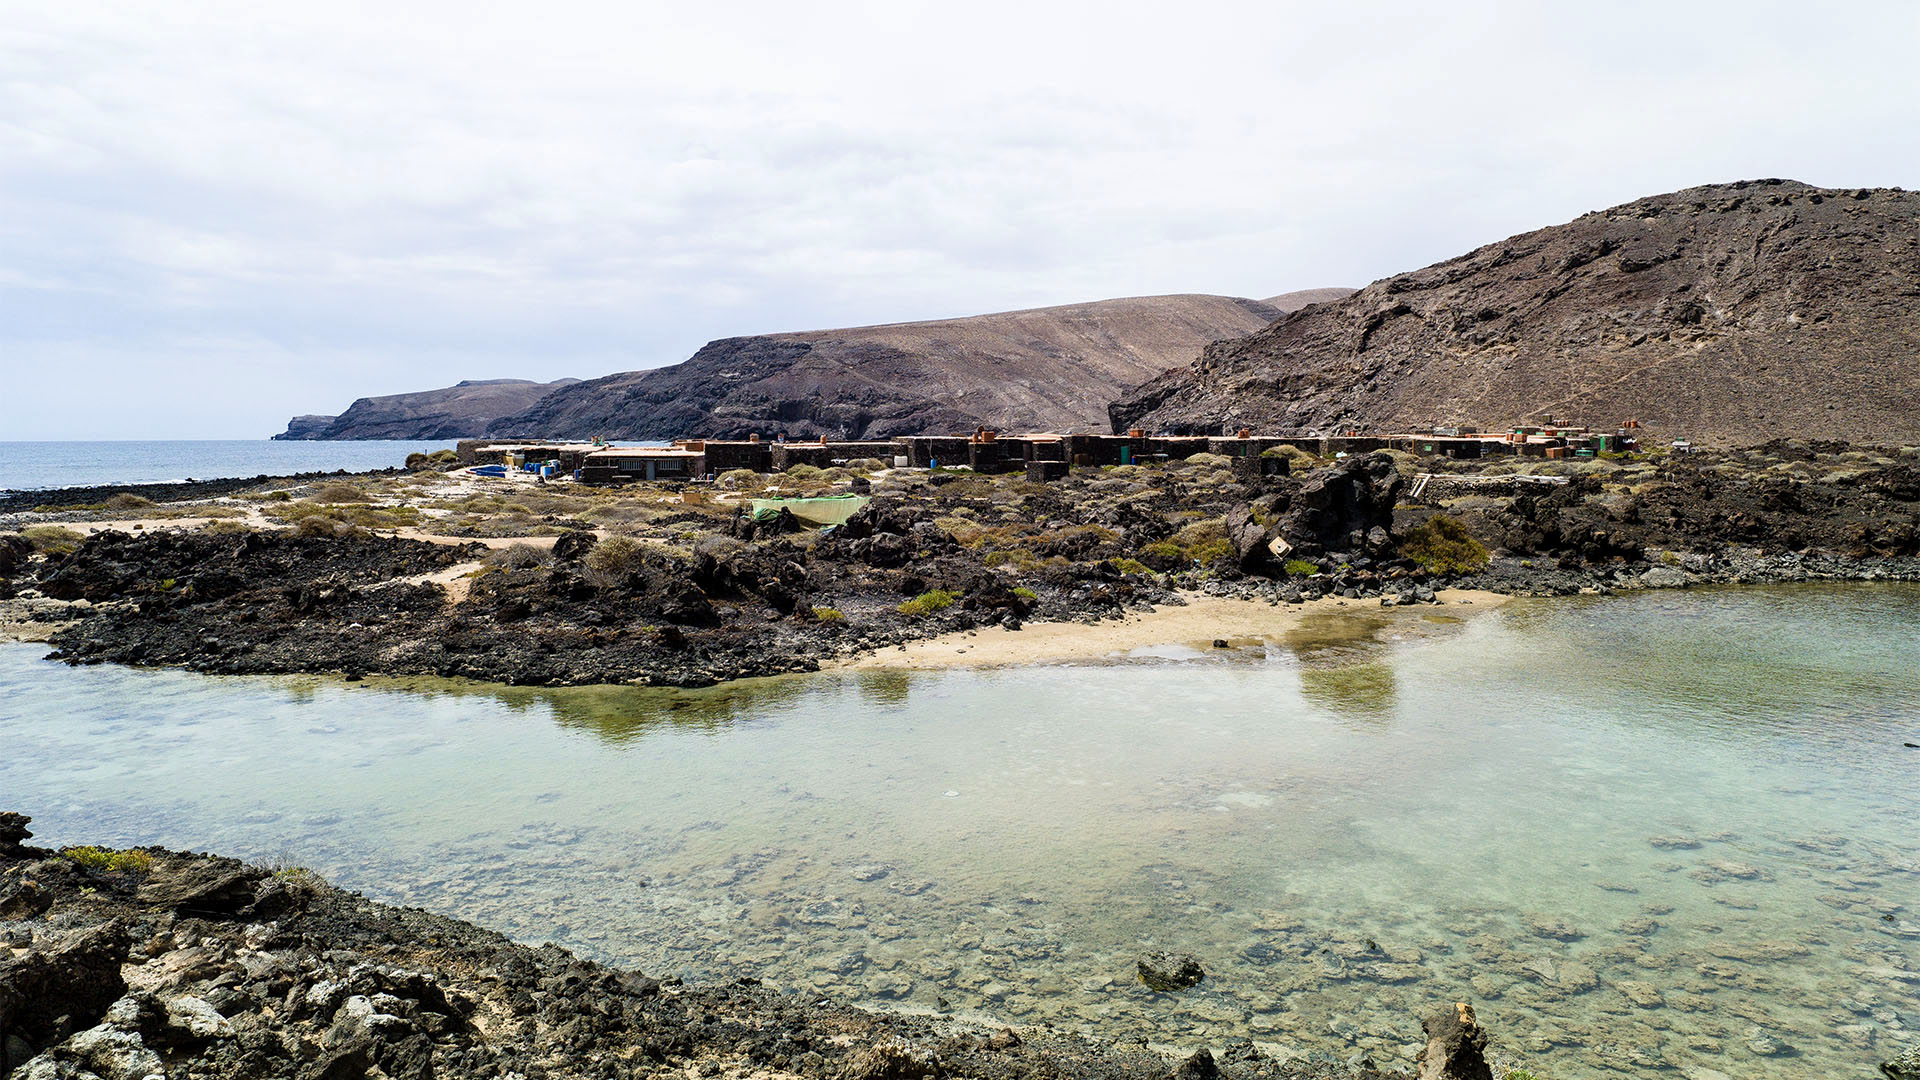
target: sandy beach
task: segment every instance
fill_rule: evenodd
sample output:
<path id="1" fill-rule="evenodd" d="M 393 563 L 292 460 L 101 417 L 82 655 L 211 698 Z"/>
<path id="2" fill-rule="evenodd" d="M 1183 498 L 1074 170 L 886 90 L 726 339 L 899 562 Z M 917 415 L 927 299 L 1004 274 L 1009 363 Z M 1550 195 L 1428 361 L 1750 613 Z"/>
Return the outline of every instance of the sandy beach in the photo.
<path id="1" fill-rule="evenodd" d="M 1451 620 L 1495 609 L 1509 599 L 1504 595 L 1474 590 L 1441 590 L 1439 604 L 1384 608 L 1375 600 L 1322 599 L 1299 605 L 1273 605 L 1257 601 L 1189 593 L 1186 606 L 1159 606 L 1152 612 L 1091 624 L 1076 622 L 1029 622 L 1018 632 L 996 627 L 939 636 L 857 657 L 834 666 L 854 670 L 889 669 L 925 670 L 961 667 L 994 667 L 1100 660 L 1166 645 L 1206 650 L 1222 639 L 1231 647 L 1270 644 L 1322 643 L 1347 638 L 1357 643 L 1378 638 L 1398 625 L 1409 631 L 1426 632 L 1436 628 L 1433 616 Z"/>

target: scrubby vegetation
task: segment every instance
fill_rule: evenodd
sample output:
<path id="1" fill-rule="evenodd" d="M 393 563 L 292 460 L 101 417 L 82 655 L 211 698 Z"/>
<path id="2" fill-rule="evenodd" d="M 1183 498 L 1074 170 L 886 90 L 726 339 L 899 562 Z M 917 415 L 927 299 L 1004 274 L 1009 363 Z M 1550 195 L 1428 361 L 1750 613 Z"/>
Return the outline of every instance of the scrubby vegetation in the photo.
<path id="1" fill-rule="evenodd" d="M 1430 571 L 1441 573 L 1469 572 L 1486 567 L 1490 558 L 1487 548 L 1471 536 L 1459 521 L 1444 514 L 1437 514 L 1407 532 L 1401 539 L 1401 552 Z"/>
<path id="2" fill-rule="evenodd" d="M 913 617 L 923 617 L 950 607 L 959 599 L 955 593 L 941 589 L 933 589 L 922 593 L 912 599 L 900 604 L 897 609 L 900 613 Z"/>
<path id="3" fill-rule="evenodd" d="M 35 525 L 20 530 L 21 537 L 29 542 L 37 553 L 50 555 L 64 555 L 72 553 L 86 539 L 80 532 L 60 526 L 52 525 Z"/>
<path id="4" fill-rule="evenodd" d="M 135 849 L 118 851 L 94 846 L 65 847 L 58 852 L 59 857 L 91 870 L 106 872 L 120 871 L 145 872 L 151 869 L 153 858 L 148 852 Z"/>
<path id="5" fill-rule="evenodd" d="M 597 544 L 585 557 L 585 576 L 590 583 L 603 588 L 622 584 L 645 567 L 646 555 L 645 546 L 633 539 L 622 537 L 612 537 Z"/>
<path id="6" fill-rule="evenodd" d="M 484 561 L 489 565 L 511 569 L 524 569 L 552 564 L 553 559 L 550 551 L 527 544 L 514 544 L 507 547 L 491 551 Z"/>

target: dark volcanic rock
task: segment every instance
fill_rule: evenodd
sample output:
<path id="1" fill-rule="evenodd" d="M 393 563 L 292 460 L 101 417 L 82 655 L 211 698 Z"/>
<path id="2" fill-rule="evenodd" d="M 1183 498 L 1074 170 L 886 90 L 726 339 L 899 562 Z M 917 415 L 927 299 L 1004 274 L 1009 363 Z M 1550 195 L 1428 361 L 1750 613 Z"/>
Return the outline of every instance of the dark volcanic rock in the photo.
<path id="1" fill-rule="evenodd" d="M 1165 1080 L 1173 1063 L 1155 1052 L 1032 1029 L 1018 1037 L 967 1028 L 950 1017 L 889 1016 L 762 988 L 750 977 L 725 986 L 689 986 L 586 962 L 557 947 L 528 948 L 481 929 L 421 911 L 372 903 L 302 873 L 287 876 L 284 906 L 267 922 L 241 910 L 182 917 L 168 898 L 124 872 L 100 873 L 60 860 L 26 861 L 0 856 L 0 881 L 40 873 L 55 897 L 48 911 L 8 927 L 10 945 L 0 962 L 0 1069 L 37 1077 L 195 1077 L 207 1080 L 307 1080 L 383 1076 L 400 1080 L 476 1080 L 506 1076 L 590 1077 L 775 1075 L 822 1080 L 1001 1080 L 1038 1075 L 1061 1080 Z M 1404 1075 L 1266 1059 L 1242 1043 L 1224 1075 L 1252 1080 L 1405 1080 Z M 271 878 L 257 867 L 151 848 L 154 880 L 185 881 L 208 863 L 250 878 Z M 1174 1074 L 1187 1080 L 1210 1080 L 1223 1074 L 1210 1055 L 1190 1057 Z"/>
<path id="2" fill-rule="evenodd" d="M 1880 1064 L 1878 1069 L 1890 1080 L 1920 1080 L 1920 1045 L 1909 1048 L 1898 1056 Z"/>
<path id="3" fill-rule="evenodd" d="M 272 438 L 280 440 L 349 440 L 354 439 L 449 440 L 481 436 L 494 419 L 524 410 L 556 390 L 579 381 L 567 378 L 546 384 L 524 380 L 467 380 L 443 389 L 357 399 L 338 417 L 310 415 L 294 417 L 286 431 Z"/>
<path id="4" fill-rule="evenodd" d="M 1151 952 L 1139 958 L 1136 965 L 1140 980 L 1151 989 L 1161 992 L 1170 992 L 1194 986 L 1204 979 L 1205 972 L 1197 958 L 1190 955 L 1167 952 Z"/>
<path id="5" fill-rule="evenodd" d="M 1694 188 L 1641 200 L 1489 245 L 1459 258 L 1375 283 L 1342 301 L 1305 308 L 1247 338 L 1214 344 L 1198 361 L 1142 384 L 1111 407 L 1112 426 L 1182 432 L 1400 430 L 1459 423 L 1495 429 L 1545 413 L 1602 426 L 1637 417 L 1657 436 L 1754 443 L 1789 430 L 1874 443 L 1920 440 L 1920 413 L 1909 407 L 1920 389 L 1920 193 L 1884 189 L 1826 190 L 1791 181 L 1766 180 Z"/>
<path id="6" fill-rule="evenodd" d="M 130 952 L 127 928 L 118 921 L 110 920 L 87 927 L 42 951 L 0 961 L 0 1048 L 17 1039 L 35 1052 L 93 1025 L 127 989 L 120 967 Z"/>
<path id="7" fill-rule="evenodd" d="M 337 419 L 335 415 L 309 414 L 292 417 L 285 431 L 272 437 L 275 440 L 314 440 L 327 438 L 325 432 Z"/>
<path id="8" fill-rule="evenodd" d="M 907 434 L 967 431 L 981 425 L 1005 429 L 1097 429 L 1104 425 L 1106 404 L 1123 389 L 1190 359 L 1209 341 L 1249 334 L 1280 315 L 1279 309 L 1254 301 L 1203 294 L 1122 299 L 956 319 L 717 340 L 680 365 L 608 376 L 569 387 L 488 426 L 491 435 L 646 439 L 686 437 L 733 438 L 782 432 L 794 437 L 881 438 Z"/>
<path id="9" fill-rule="evenodd" d="M 1487 1043 L 1487 1034 L 1477 1023 L 1472 1006 L 1459 1002 L 1452 1007 L 1425 1019 L 1422 1027 L 1429 1041 L 1418 1057 L 1419 1080 L 1493 1080 L 1493 1074 L 1484 1056 Z"/>

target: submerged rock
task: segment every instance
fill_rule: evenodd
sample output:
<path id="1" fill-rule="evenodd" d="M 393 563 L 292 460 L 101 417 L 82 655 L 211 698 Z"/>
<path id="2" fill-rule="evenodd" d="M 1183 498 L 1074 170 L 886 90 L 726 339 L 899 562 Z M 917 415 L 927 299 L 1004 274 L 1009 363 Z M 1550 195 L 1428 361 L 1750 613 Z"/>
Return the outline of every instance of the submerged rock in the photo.
<path id="1" fill-rule="evenodd" d="M 1920 1080 L 1920 1043 L 1909 1048 L 1893 1059 L 1880 1063 L 1879 1070 L 1890 1080 Z"/>
<path id="2" fill-rule="evenodd" d="M 1136 962 L 1140 981 L 1157 992 L 1171 992 L 1194 986 L 1205 978 L 1205 972 L 1197 958 L 1190 955 L 1160 951 L 1146 954 Z"/>

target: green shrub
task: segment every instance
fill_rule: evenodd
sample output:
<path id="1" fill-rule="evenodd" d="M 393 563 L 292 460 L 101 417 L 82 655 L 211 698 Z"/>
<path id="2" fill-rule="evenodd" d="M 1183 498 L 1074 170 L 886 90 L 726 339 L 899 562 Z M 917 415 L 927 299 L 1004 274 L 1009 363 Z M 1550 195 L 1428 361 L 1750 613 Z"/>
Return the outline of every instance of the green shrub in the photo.
<path id="1" fill-rule="evenodd" d="M 1034 601 L 1038 600 L 1038 595 L 1034 590 L 1024 587 L 1016 587 L 1011 590 L 1012 594 L 1025 600 L 1030 601 Z"/>
<path id="2" fill-rule="evenodd" d="M 628 578 L 644 569 L 646 561 L 645 546 L 634 540 L 624 537 L 612 537 L 599 542 L 584 558 L 585 576 L 589 582 L 602 587 L 608 587 L 624 583 Z"/>
<path id="3" fill-rule="evenodd" d="M 547 565 L 552 562 L 551 552 L 526 544 L 515 544 L 490 552 L 485 559 L 487 564 L 510 569 L 524 569 Z"/>
<path id="4" fill-rule="evenodd" d="M 64 555 L 72 553 L 85 539 L 84 535 L 74 530 L 54 525 L 36 525 L 22 529 L 19 535 L 30 543 L 36 552 L 51 555 Z"/>
<path id="5" fill-rule="evenodd" d="M 1234 547 L 1225 537 L 1215 540 L 1210 540 L 1189 548 L 1188 555 L 1204 567 L 1222 559 L 1228 559 L 1234 557 Z"/>
<path id="6" fill-rule="evenodd" d="M 837 609 L 831 607 L 817 606 L 812 608 L 812 612 L 815 619 L 822 622 L 845 622 L 845 615 Z"/>
<path id="7" fill-rule="evenodd" d="M 1318 565 L 1310 561 L 1298 559 L 1289 559 L 1283 563 L 1284 572 L 1290 576 L 1305 577 L 1313 576 L 1319 572 Z"/>
<path id="8" fill-rule="evenodd" d="M 1400 548 L 1402 553 L 1431 571 L 1442 573 L 1467 572 L 1484 568 L 1491 556 L 1485 546 L 1473 538 L 1458 520 L 1443 514 L 1436 514 L 1410 531 L 1401 539 Z"/>
<path id="9" fill-rule="evenodd" d="M 1185 549 L 1190 556 L 1198 558 L 1193 549 L 1218 541 L 1223 541 L 1227 538 L 1225 517 L 1213 517 L 1197 521 L 1183 527 L 1172 537 L 1172 541 Z"/>
<path id="10" fill-rule="evenodd" d="M 876 458 L 861 458 L 851 460 L 846 463 L 846 468 L 852 472 L 870 473 L 880 471 L 889 467 L 888 463 Z"/>
<path id="11" fill-rule="evenodd" d="M 922 617 L 949 607 L 959 598 L 952 592 L 941 589 L 934 589 L 922 593 L 912 599 L 900 604 L 897 609 L 900 613 L 913 617 Z"/>
<path id="12" fill-rule="evenodd" d="M 1185 557 L 1185 552 L 1179 544 L 1171 540 L 1162 540 L 1145 545 L 1142 549 L 1142 553 L 1153 557 L 1165 559 L 1179 559 Z"/>
<path id="13" fill-rule="evenodd" d="M 284 502 L 291 501 L 293 497 L 290 492 L 283 490 L 275 490 L 269 492 L 262 497 L 263 501 L 276 502 Z"/>
<path id="14" fill-rule="evenodd" d="M 824 471 L 817 467 L 805 464 L 795 464 L 784 470 L 784 475 L 794 479 L 813 479 L 820 478 Z"/>
<path id="15" fill-rule="evenodd" d="M 320 485 L 313 493 L 312 497 L 315 502 L 333 504 L 365 502 L 365 493 L 359 488 L 350 484 L 336 482 Z"/>
<path id="16" fill-rule="evenodd" d="M 1121 557 L 1110 560 L 1111 564 L 1118 572 L 1129 575 L 1138 574 L 1149 574 L 1153 572 L 1150 567 L 1134 559 L 1126 557 Z"/>
<path id="17" fill-rule="evenodd" d="M 724 471 L 716 479 L 717 486 L 727 490 L 757 490 L 765 485 L 765 478 L 759 473 L 751 469 L 741 468 Z"/>
<path id="18" fill-rule="evenodd" d="M 59 856 L 86 868 L 97 871 L 123 871 L 146 872 L 152 867 L 152 856 L 147 852 L 133 849 L 118 851 L 92 846 L 65 847 L 58 852 Z"/>
<path id="19" fill-rule="evenodd" d="M 153 501 L 144 497 L 130 493 L 120 493 L 110 497 L 101 504 L 102 508 L 118 510 L 149 508 L 155 505 Z"/>

